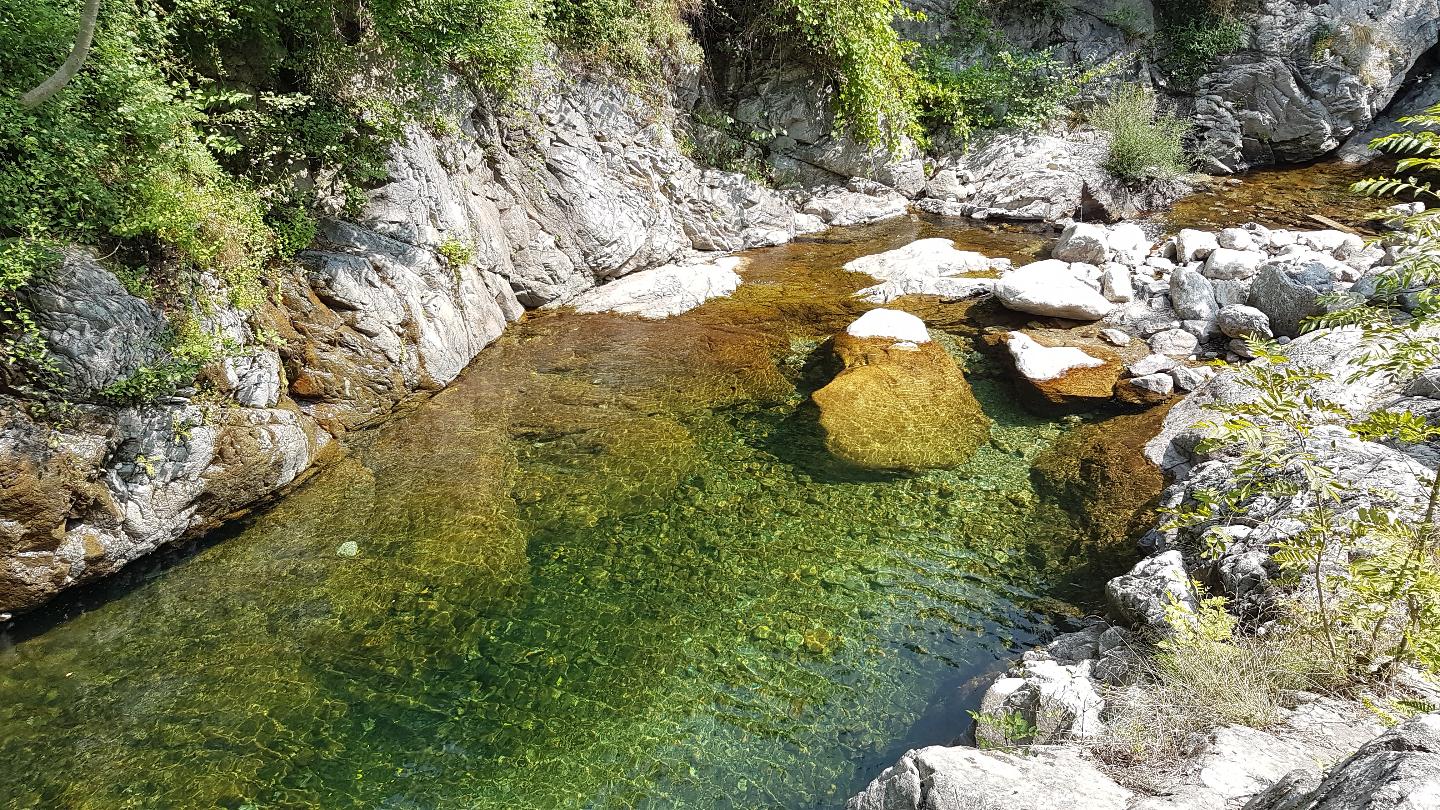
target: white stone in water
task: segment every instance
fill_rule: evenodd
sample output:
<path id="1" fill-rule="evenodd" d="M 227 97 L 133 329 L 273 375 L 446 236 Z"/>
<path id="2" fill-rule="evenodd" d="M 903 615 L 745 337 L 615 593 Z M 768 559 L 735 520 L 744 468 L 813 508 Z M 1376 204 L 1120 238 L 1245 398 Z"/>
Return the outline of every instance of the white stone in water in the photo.
<path id="1" fill-rule="evenodd" d="M 1071 262 L 1083 262 L 1097 265 L 1105 262 L 1109 254 L 1108 234 L 1103 226 L 1091 223 L 1075 222 L 1066 227 L 1051 250 L 1054 259 Z"/>
<path id="2" fill-rule="evenodd" d="M 1136 388 L 1151 392 L 1156 394 L 1168 396 L 1174 392 L 1175 382 L 1171 375 L 1164 373 L 1158 373 L 1134 378 L 1124 381 L 1128 384 Z"/>
<path id="3" fill-rule="evenodd" d="M 661 319 L 680 314 L 699 306 L 711 298 L 729 295 L 741 284 L 741 277 L 736 271 L 746 260 L 733 256 L 726 256 L 707 261 L 666 265 L 630 274 L 586 292 L 568 303 L 579 313 L 611 312 L 636 315 L 648 319 Z"/>
<path id="4" fill-rule="evenodd" d="M 951 240 L 942 238 L 931 238 L 914 241 L 900 248 L 882 253 L 869 255 L 852 260 L 843 266 L 847 271 L 864 273 L 882 281 L 890 280 L 902 275 L 922 274 L 936 276 L 945 276 L 984 271 L 994 266 L 994 262 L 980 253 L 957 249 Z"/>
<path id="5" fill-rule="evenodd" d="M 1104 366 L 1104 361 L 1094 357 L 1075 347 L 1045 347 L 1021 332 L 1011 332 L 1007 345 L 1018 371 L 1028 379 L 1038 381 L 1055 379 L 1074 369 Z"/>
<path id="6" fill-rule="evenodd" d="M 846 328 L 846 334 L 858 338 L 889 338 L 899 342 L 909 342 L 915 344 L 928 343 L 930 339 L 927 328 L 922 320 L 911 314 L 902 311 L 881 308 L 868 311 Z"/>
<path id="7" fill-rule="evenodd" d="M 1194 335 L 1182 329 L 1172 329 L 1154 334 L 1148 339 L 1152 352 L 1168 355 L 1174 357 L 1183 357 L 1193 354 L 1198 347 L 1198 340 Z"/>
<path id="8" fill-rule="evenodd" d="M 1059 317 L 1077 320 L 1098 320 L 1113 310 L 1115 305 L 1074 275 L 1067 263 L 1056 260 L 1046 260 L 1023 266 L 1003 276 L 995 286 L 995 297 L 1008 309 L 1037 315 Z"/>
<path id="9" fill-rule="evenodd" d="M 994 279 L 967 277 L 963 274 L 1008 267 L 1008 261 L 988 258 L 977 252 L 958 250 L 950 239 L 933 238 L 918 240 L 896 250 L 860 257 L 845 264 L 844 269 L 869 275 L 882 283 L 856 292 L 857 296 L 874 303 L 884 304 L 902 296 L 915 294 L 936 295 L 948 298 L 967 298 L 989 292 L 994 286 Z"/>
<path id="10" fill-rule="evenodd" d="M 1168 371 L 1170 375 L 1174 380 L 1177 389 L 1188 392 L 1198 388 L 1214 376 L 1216 372 L 1213 368 L 1206 366 L 1193 367 L 1185 366 L 1179 366 Z"/>

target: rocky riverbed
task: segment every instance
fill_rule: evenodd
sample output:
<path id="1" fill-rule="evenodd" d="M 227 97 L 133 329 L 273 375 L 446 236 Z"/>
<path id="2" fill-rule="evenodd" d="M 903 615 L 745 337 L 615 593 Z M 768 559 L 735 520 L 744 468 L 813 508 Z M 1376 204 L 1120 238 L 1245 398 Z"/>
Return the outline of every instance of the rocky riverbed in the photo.
<path id="1" fill-rule="evenodd" d="M 1318 212 L 1355 226 L 1334 164 L 1126 186 L 1104 171 L 1105 134 L 1065 123 L 935 150 L 866 148 L 836 132 L 827 89 L 780 53 L 731 67 L 713 88 L 688 75 L 644 92 L 590 73 L 540 69 L 518 103 L 499 105 L 452 76 L 436 79 L 443 121 L 409 127 L 361 207 L 332 214 L 252 312 L 230 304 L 221 279 L 200 279 L 215 301 L 201 323 L 232 347 L 197 383 L 155 403 L 120 405 L 107 390 L 171 361 L 172 323 L 96 250 L 72 245 L 57 271 L 22 291 L 57 368 L 60 414 L 5 380 L 0 409 L 0 796 L 16 807 L 173 805 L 815 807 L 882 809 L 1436 807 L 1436 715 L 1384 731 L 1358 703 L 1295 693 L 1273 728 L 1223 727 L 1196 741 L 1188 757 L 1137 780 L 1095 760 L 1113 690 L 1137 687 L 1136 652 L 1200 577 L 1255 612 L 1275 598 L 1267 534 L 1235 530 L 1214 561 L 1186 556 L 1195 538 L 1158 528 L 1153 513 L 1230 479 L 1235 459 L 1196 452 L 1202 405 L 1247 395 L 1209 361 L 1247 362 L 1253 338 L 1277 338 L 1300 364 L 1344 370 L 1358 349 L 1352 335 L 1300 336 L 1300 323 L 1335 293 L 1359 294 L 1395 251 L 1309 219 Z M 1366 159 L 1368 138 L 1437 94 L 1425 62 L 1440 23 L 1435 2 L 1264 4 L 1246 18 L 1245 44 L 1184 87 L 1160 87 L 1191 121 L 1199 168 L 1218 174 L 1327 156 Z M 1123 76 L 1151 85 L 1155 7 L 1143 3 L 1129 22 L 1082 3 L 1067 20 L 1008 19 L 1006 35 L 1077 61 L 1117 55 Z M 1412 510 L 1436 452 L 1317 432 L 1312 451 L 1368 476 Z M 745 127 L 784 189 L 698 163 L 684 117 L 705 96 Z M 1328 392 L 1352 410 L 1439 411 L 1434 374 L 1396 387 L 1361 378 Z M 1039 737 L 1024 753 L 945 745 L 971 733 L 968 712 L 1021 718 Z M 926 2 L 920 42 L 946 35 L 949 8 Z M 1007 731 L 980 723 L 978 741 L 1009 746 Z M 1434 705 L 1427 682 L 1410 672 L 1407 687 Z M 1272 524 L 1300 506 L 1272 502 Z"/>

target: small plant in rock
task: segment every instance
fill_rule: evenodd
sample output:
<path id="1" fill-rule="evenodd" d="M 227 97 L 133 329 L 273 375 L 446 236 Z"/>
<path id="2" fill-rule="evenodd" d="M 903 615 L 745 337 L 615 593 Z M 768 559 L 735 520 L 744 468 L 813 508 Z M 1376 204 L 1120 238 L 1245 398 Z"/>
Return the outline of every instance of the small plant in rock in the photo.
<path id="1" fill-rule="evenodd" d="M 449 267 L 457 271 L 472 262 L 475 256 L 473 248 L 455 237 L 447 237 L 436 249 L 436 253 L 445 263 Z"/>
<path id="2" fill-rule="evenodd" d="M 39 332 L 34 313 L 23 303 L 19 295 L 20 289 L 56 266 L 61 261 L 58 246 L 47 240 L 20 238 L 0 241 L 0 383 L 8 376 L 33 382 L 57 369 Z"/>
<path id="3" fill-rule="evenodd" d="M 1127 181 L 1168 178 L 1185 172 L 1188 168 L 1183 142 L 1189 126 L 1171 113 L 1159 111 L 1156 95 L 1147 88 L 1132 84 L 1126 84 L 1118 87 L 1106 101 L 1092 110 L 1089 116 L 1090 124 L 1110 135 L 1107 155 L 1103 163 L 1104 168 L 1117 177 Z"/>
<path id="4" fill-rule="evenodd" d="M 1308 659 L 1310 646 L 1293 633 L 1281 644 L 1239 633 L 1236 619 L 1226 611 L 1224 598 L 1212 597 L 1201 601 L 1197 612 L 1174 604 L 1167 611 L 1175 632 L 1151 650 L 1138 650 L 1134 658 L 1144 681 L 1143 688 L 1114 690 L 1109 694 L 1105 734 L 1097 741 L 1096 752 L 1107 763 L 1126 769 L 1149 766 L 1185 756 L 1192 750 L 1195 740 L 1217 726 L 1234 723 L 1263 728 L 1278 719 L 1286 690 L 1313 688 L 1315 682 Z"/>
<path id="5" fill-rule="evenodd" d="M 981 749 L 988 750 L 1014 751 L 1023 748 L 1035 740 L 1038 729 L 1022 712 L 1012 711 L 983 713 L 971 710 L 968 714 L 977 725 L 977 744 Z"/>

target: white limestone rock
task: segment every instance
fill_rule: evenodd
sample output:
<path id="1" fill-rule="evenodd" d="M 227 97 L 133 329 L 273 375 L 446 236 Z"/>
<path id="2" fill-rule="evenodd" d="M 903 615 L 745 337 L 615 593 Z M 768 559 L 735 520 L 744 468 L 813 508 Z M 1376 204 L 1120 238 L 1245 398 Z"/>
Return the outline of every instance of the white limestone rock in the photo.
<path id="1" fill-rule="evenodd" d="M 1075 347 L 1045 347 L 1024 334 L 1012 331 L 1007 342 L 1007 347 L 1019 373 L 1031 380 L 1042 381 L 1055 379 L 1074 369 L 1100 367 L 1105 361 L 1094 357 Z"/>
<path id="2" fill-rule="evenodd" d="M 994 288 L 995 279 L 964 277 L 969 274 L 1008 266 L 1008 260 L 993 260 L 975 252 L 957 249 L 950 239 L 931 238 L 918 240 L 898 249 L 855 259 L 844 265 L 844 269 L 867 274 L 881 283 L 858 291 L 857 296 L 873 303 L 884 304 L 902 296 L 915 294 L 934 295 L 950 298 L 965 298 L 989 292 Z"/>
<path id="3" fill-rule="evenodd" d="M 737 271 L 745 261 L 738 257 L 728 256 L 710 260 L 667 265 L 627 275 L 572 299 L 568 304 L 579 313 L 607 312 L 636 315 L 648 319 L 662 319 L 681 314 L 699 306 L 711 298 L 727 296 L 735 291 L 741 283 L 741 277 Z"/>
<path id="4" fill-rule="evenodd" d="M 1069 262 L 1083 262 L 1096 265 L 1103 264 L 1109 257 L 1110 249 L 1106 227 L 1097 224 L 1082 222 L 1074 222 L 1067 226 L 1052 249 L 1052 258 Z"/>
<path id="5" fill-rule="evenodd" d="M 1086 321 L 1098 320 L 1113 310 L 1115 305 L 1106 299 L 1096 290 L 1074 276 L 1067 263 L 1056 260 L 1045 260 L 1020 267 L 1001 277 L 994 287 L 996 298 L 1009 309 L 1036 315 L 1058 317 Z"/>

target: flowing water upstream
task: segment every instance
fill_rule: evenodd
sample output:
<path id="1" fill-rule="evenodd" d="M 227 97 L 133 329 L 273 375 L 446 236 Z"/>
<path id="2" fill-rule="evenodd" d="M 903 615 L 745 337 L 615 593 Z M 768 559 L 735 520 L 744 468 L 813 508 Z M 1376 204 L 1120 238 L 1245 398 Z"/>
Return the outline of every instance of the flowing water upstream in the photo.
<path id="1" fill-rule="evenodd" d="M 1106 566 L 1129 550 L 1098 549 L 1081 527 L 1087 516 L 1033 471 L 1081 421 L 1038 418 L 1019 408 L 1007 376 L 979 351 L 980 307 L 919 300 L 909 304 L 962 363 L 993 425 L 991 440 L 965 468 L 905 477 L 849 469 L 827 457 L 807 394 L 826 381 L 821 343 L 866 308 L 849 296 L 870 281 L 839 270 L 845 260 L 940 234 L 988 254 L 1027 260 L 1043 251 L 1044 236 L 914 220 L 826 233 L 793 245 L 753 252 L 738 293 L 668 322 L 541 312 L 515 327 L 445 391 L 352 442 L 349 452 L 276 505 L 202 548 L 62 601 L 0 639 L 0 805 L 9 808 L 769 808 L 836 807 L 908 747 L 957 739 L 976 700 L 972 681 L 1038 638 L 1057 616 L 1088 610 Z"/>

